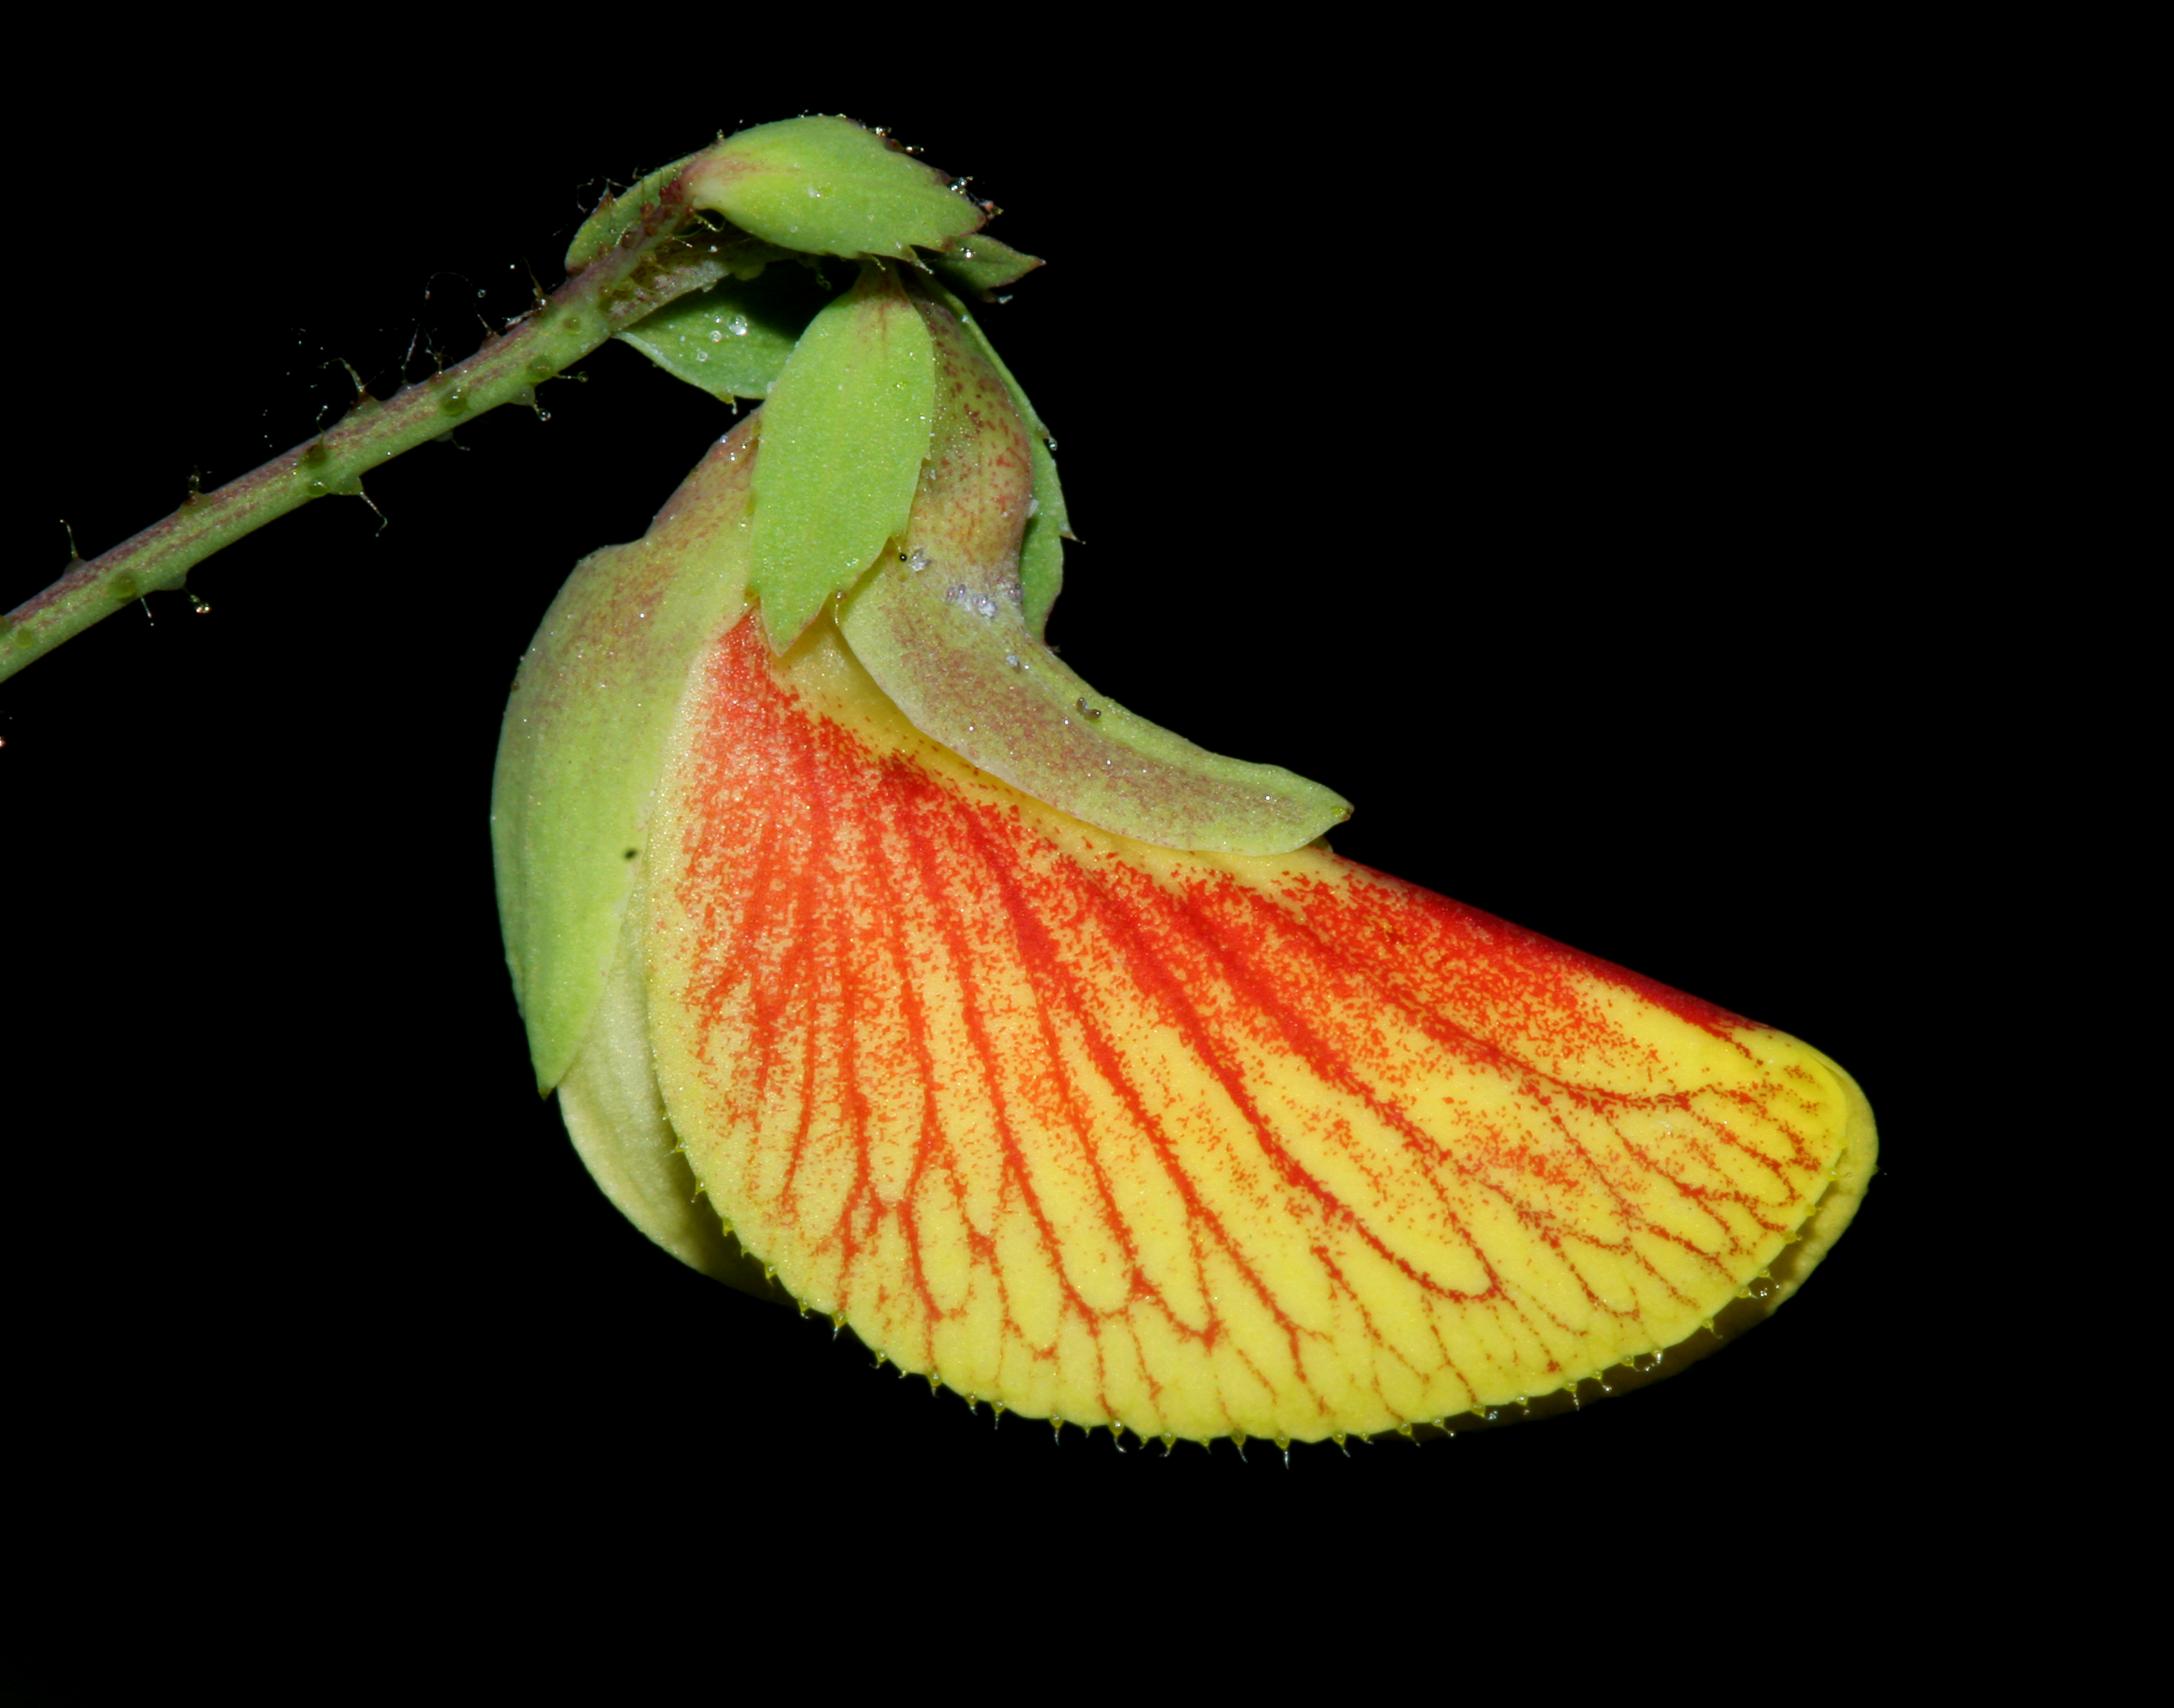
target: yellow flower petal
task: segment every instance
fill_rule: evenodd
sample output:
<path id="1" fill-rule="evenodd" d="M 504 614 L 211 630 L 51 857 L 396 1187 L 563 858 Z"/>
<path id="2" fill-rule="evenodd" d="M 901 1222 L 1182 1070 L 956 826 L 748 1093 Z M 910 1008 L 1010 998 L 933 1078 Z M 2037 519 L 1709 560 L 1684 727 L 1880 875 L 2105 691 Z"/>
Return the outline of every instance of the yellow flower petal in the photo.
<path id="1" fill-rule="evenodd" d="M 1312 847 L 1275 857 L 1172 852 L 1092 829 L 992 779 L 915 731 L 852 659 L 826 617 L 781 661 L 742 621 L 697 658 L 649 841 L 646 977 L 656 1071 L 671 1122 L 713 1204 L 803 1305 L 843 1318 L 892 1362 L 1014 1410 L 1153 1435 L 1317 1438 L 1398 1427 L 1557 1392 L 1631 1359 L 1677 1358 L 1748 1290 L 1755 1310 L 1780 1303 L 1848 1220 L 1874 1160 L 1871 1114 L 1849 1077 L 1810 1047 L 1572 949 Z"/>

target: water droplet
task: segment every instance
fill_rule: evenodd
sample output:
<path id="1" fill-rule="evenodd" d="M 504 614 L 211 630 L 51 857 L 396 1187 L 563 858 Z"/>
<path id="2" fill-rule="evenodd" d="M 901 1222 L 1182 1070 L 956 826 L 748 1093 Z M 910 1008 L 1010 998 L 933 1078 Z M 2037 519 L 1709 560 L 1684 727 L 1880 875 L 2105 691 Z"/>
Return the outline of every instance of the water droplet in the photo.
<path id="1" fill-rule="evenodd" d="M 992 618 L 996 614 L 997 608 L 993 602 L 985 595 L 977 597 L 974 602 L 973 608 L 981 615 L 986 619 Z"/>
<path id="2" fill-rule="evenodd" d="M 745 337 L 749 330 L 749 323 L 744 314 L 736 314 L 726 324 L 726 330 L 736 337 Z"/>
<path id="3" fill-rule="evenodd" d="M 709 334 L 709 341 L 712 343 L 721 343 L 725 334 L 722 330 L 713 329 Z"/>

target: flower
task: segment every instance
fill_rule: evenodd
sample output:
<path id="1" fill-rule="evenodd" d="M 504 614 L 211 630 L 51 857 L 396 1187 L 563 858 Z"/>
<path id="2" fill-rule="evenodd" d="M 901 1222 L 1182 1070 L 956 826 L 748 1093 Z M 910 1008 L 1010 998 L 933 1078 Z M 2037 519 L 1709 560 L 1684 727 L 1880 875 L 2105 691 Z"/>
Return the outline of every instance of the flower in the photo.
<path id="1" fill-rule="evenodd" d="M 545 619 L 509 705 L 492 817 L 508 951 L 538 1074 L 600 1186 L 657 1242 L 707 1273 L 833 1316 L 886 1359 L 979 1403 L 1155 1438 L 1341 1438 L 1571 1395 L 1587 1380 L 1675 1367 L 1793 1292 L 1848 1222 L 1871 1173 L 1870 1111 L 1847 1074 L 1809 1046 L 1335 855 L 1318 839 L 1349 809 L 1318 784 L 1203 752 L 1094 693 L 1041 640 L 1059 570 L 1062 499 L 1025 402 L 958 300 L 870 241 L 853 286 L 808 317 L 761 408 L 713 448 L 639 542 L 586 559 Z M 776 244 L 788 198 L 766 192 L 759 238 Z"/>

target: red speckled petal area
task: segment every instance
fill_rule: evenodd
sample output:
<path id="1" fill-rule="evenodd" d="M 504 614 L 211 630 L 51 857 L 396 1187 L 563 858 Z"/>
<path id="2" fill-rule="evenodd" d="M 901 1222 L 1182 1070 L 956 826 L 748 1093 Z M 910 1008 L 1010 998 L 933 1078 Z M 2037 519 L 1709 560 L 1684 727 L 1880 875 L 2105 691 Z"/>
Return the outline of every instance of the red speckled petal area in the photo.
<path id="1" fill-rule="evenodd" d="M 1542 1395 L 1688 1340 L 1793 1247 L 1817 1255 L 1840 1230 L 1871 1161 L 1869 1114 L 1848 1078 L 1809 1047 L 1482 913 L 1312 848 L 1270 858 L 1171 852 L 1095 830 L 991 779 L 915 732 L 853 662 L 826 619 L 782 662 L 744 621 L 700 660 L 652 835 L 649 985 L 657 1072 L 673 1122 L 714 1205 L 799 1300 L 845 1321 L 895 1363 L 1017 1411 L 1155 1435 L 1318 1437 L 1387 1429 Z"/>

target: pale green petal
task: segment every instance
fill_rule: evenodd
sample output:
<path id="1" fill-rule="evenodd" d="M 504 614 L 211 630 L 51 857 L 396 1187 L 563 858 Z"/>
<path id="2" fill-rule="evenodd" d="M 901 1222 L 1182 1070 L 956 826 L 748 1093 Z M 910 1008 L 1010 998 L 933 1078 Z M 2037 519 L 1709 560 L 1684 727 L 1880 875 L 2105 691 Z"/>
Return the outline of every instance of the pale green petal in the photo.
<path id="1" fill-rule="evenodd" d="M 952 311 L 973 348 L 1004 381 L 1014 406 L 1029 428 L 1028 449 L 1033 468 L 1033 502 L 1020 549 L 1019 579 L 1025 622 L 1037 641 L 1044 635 L 1050 611 L 1063 586 L 1063 541 L 1074 539 L 1053 453 L 1054 439 L 972 312 L 955 297 L 938 288 L 935 294 Z"/>
<path id="2" fill-rule="evenodd" d="M 688 163 L 692 155 L 654 170 L 618 196 L 607 197 L 577 230 L 564 260 L 570 278 L 619 241 L 623 234 L 640 222 L 645 208 L 657 202 L 665 189 Z"/>
<path id="3" fill-rule="evenodd" d="M 743 611 L 749 546 L 744 496 L 755 428 L 751 416 L 692 473 L 641 541 L 596 552 L 581 564 L 554 603 L 519 669 L 503 727 L 494 784 L 492 830 L 500 904 L 514 986 L 527 1027 L 539 1089 L 557 1085 L 582 1045 L 617 949 L 621 917 L 636 878 L 664 749 L 695 651 Z"/>
<path id="4" fill-rule="evenodd" d="M 638 879 L 626 909 L 619 949 L 579 1054 L 558 1088 L 560 1111 L 579 1156 L 605 1195 L 643 1234 L 681 1262 L 727 1284 L 781 1302 L 791 1301 L 725 1229 L 687 1162 L 657 1082 L 650 1040 L 643 937 L 648 917 Z"/>

